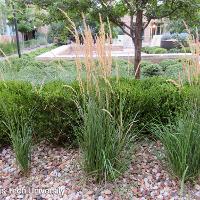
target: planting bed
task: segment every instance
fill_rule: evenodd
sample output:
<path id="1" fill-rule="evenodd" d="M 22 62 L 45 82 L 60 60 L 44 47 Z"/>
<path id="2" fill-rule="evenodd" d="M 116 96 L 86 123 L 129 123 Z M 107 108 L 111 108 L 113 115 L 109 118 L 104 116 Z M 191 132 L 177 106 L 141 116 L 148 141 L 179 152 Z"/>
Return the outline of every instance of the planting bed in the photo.
<path id="1" fill-rule="evenodd" d="M 80 155 L 78 150 L 72 149 L 66 149 L 58 147 L 53 147 L 46 143 L 42 143 L 34 148 L 32 152 L 32 161 L 30 174 L 27 178 L 20 175 L 20 173 L 15 163 L 15 158 L 13 152 L 10 147 L 2 148 L 0 151 L 0 199 L 13 199 L 35 199 L 39 200 L 43 199 L 54 200 L 59 199 L 70 200 L 93 199 L 103 200 L 106 199 L 125 199 L 161 199 L 165 200 L 172 199 L 179 199 L 180 189 L 179 182 L 166 171 L 167 167 L 162 165 L 160 159 L 163 159 L 162 147 L 159 142 L 146 141 L 138 145 L 139 146 L 134 153 L 133 161 L 123 176 L 118 179 L 115 183 L 103 183 L 98 185 L 90 178 L 86 180 L 85 176 L 80 166 Z M 183 193 L 190 195 L 186 199 L 200 199 L 200 181 L 192 187 L 187 185 L 187 186 Z"/>

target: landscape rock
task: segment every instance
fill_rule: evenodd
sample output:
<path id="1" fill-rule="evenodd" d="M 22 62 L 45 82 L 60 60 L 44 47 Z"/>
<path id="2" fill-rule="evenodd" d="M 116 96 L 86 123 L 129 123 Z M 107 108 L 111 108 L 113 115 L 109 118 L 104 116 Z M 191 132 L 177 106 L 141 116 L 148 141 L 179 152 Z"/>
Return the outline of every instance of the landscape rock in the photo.
<path id="1" fill-rule="evenodd" d="M 162 145 L 157 143 L 150 147 L 148 144 L 140 145 L 134 154 L 135 157 L 127 171 L 113 183 L 109 182 L 105 183 L 95 184 L 94 179 L 85 177 L 85 173 L 81 170 L 80 159 L 80 154 L 77 150 L 52 147 L 48 144 L 43 142 L 37 146 L 33 146 L 30 177 L 23 177 L 19 170 L 19 168 L 16 164 L 16 161 L 14 153 L 11 148 L 7 147 L 2 150 L 0 154 L 0 188 L 22 188 L 23 186 L 30 187 L 33 189 L 48 189 L 53 191 L 52 193 L 44 194 L 40 192 L 34 195 L 36 200 L 41 200 L 45 199 L 52 200 L 101 200 L 129 200 L 131 199 L 136 200 L 149 199 L 178 200 L 180 199 L 179 195 L 180 191 L 179 182 L 171 177 L 153 152 L 162 151 Z M 191 200 L 200 200 L 200 184 L 199 180 L 193 188 L 186 186 L 185 196 L 187 193 L 192 195 Z M 2 198 L 4 200 L 12 200 L 18 197 L 18 199 L 32 199 L 32 194 L 23 194 L 5 193 Z"/>

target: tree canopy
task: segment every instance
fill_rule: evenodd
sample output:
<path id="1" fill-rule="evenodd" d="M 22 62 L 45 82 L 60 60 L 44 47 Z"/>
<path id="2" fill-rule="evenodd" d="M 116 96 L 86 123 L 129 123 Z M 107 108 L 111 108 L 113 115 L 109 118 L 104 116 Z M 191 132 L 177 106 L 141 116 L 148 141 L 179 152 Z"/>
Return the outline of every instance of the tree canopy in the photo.
<path id="1" fill-rule="evenodd" d="M 125 33 L 129 35 L 134 34 L 134 28 L 134 24 L 127 25 L 122 21 L 122 17 L 126 15 L 132 16 L 136 16 L 136 12 L 139 10 L 143 10 L 143 16 L 147 21 L 148 23 L 153 19 L 168 18 L 172 20 L 182 19 L 188 22 L 198 25 L 199 19 L 196 14 L 199 13 L 200 5 L 200 0 L 144 0 L 58 0 L 54 1 L 48 0 L 32 0 L 32 2 L 40 7 L 40 8 L 47 9 L 49 13 L 48 17 L 46 18 L 46 22 L 50 23 L 62 20 L 65 20 L 65 16 L 58 10 L 61 9 L 67 13 L 74 21 L 81 22 L 81 14 L 84 13 L 88 18 L 88 20 L 99 20 L 98 14 L 100 13 L 106 22 L 107 16 L 111 22 L 115 25 L 121 28 Z M 145 28 L 148 24 L 145 24 L 143 28 Z"/>
<path id="2" fill-rule="evenodd" d="M 15 9 L 16 17 L 18 24 L 18 28 L 21 33 L 30 32 L 36 28 L 39 27 L 44 24 L 43 20 L 41 19 L 41 15 L 45 16 L 44 15 L 44 10 L 43 13 L 41 9 L 38 9 L 38 7 L 32 4 L 32 1 L 24 0 L 13 1 L 9 0 L 11 1 L 6 1 L 5 8 L 6 6 L 6 16 L 9 22 L 8 23 L 8 24 L 13 25 L 14 16 L 13 15 L 13 9 Z"/>
<path id="3" fill-rule="evenodd" d="M 200 0 L 134 0 L 58 0 L 54 1 L 48 0 L 32 0 L 32 2 L 40 7 L 48 10 L 49 14 L 47 21 L 49 22 L 62 21 L 66 20 L 62 12 L 59 12 L 59 8 L 60 9 L 67 13 L 75 22 L 81 22 L 81 13 L 84 13 L 89 21 L 91 20 L 98 21 L 99 19 L 99 12 L 105 22 L 109 17 L 111 24 L 120 27 L 124 33 L 131 37 L 133 42 L 135 46 L 135 56 L 134 73 L 136 74 L 136 78 L 140 78 L 140 66 L 141 56 L 142 38 L 142 34 L 144 30 L 152 20 L 156 19 L 169 18 L 170 20 L 174 20 L 181 19 L 189 21 L 193 23 L 198 23 L 198 17 L 200 6 Z M 121 17 L 129 16 L 129 24 L 125 23 Z"/>

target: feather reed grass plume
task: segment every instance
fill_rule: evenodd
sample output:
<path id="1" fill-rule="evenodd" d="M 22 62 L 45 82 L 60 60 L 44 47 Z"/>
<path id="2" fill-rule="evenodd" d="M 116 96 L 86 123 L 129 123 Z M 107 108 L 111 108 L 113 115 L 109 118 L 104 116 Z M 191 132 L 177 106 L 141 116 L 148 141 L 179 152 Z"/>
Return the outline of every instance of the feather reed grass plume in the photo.
<path id="1" fill-rule="evenodd" d="M 75 50 L 76 58 L 75 60 L 77 69 L 77 78 L 82 89 L 82 91 L 87 90 L 88 93 L 91 89 L 91 85 L 96 85 L 98 88 L 99 80 L 101 79 L 107 82 L 108 77 L 110 77 L 112 70 L 112 57 L 111 53 L 112 49 L 112 35 L 110 27 L 109 29 L 109 33 L 105 33 L 105 28 L 101 16 L 99 16 L 100 22 L 100 26 L 98 34 L 94 35 L 89 27 L 86 22 L 85 16 L 83 14 L 83 30 L 78 31 L 73 21 L 69 17 L 65 12 L 64 14 L 68 19 L 71 25 L 69 29 L 74 36 L 76 42 L 72 45 Z M 85 70 L 86 76 L 86 80 L 87 87 L 83 89 L 83 79 L 82 75 Z"/>
<path id="2" fill-rule="evenodd" d="M 76 53 L 77 79 L 78 79 L 81 92 L 80 96 L 75 96 L 75 102 L 79 111 L 79 115 L 82 117 L 82 122 L 76 130 L 77 139 L 79 142 L 83 163 L 83 167 L 86 173 L 93 176 L 97 181 L 108 180 L 113 180 L 123 172 L 130 160 L 130 151 L 132 144 L 134 134 L 130 134 L 134 119 L 129 123 L 125 122 L 123 115 L 125 100 L 120 94 L 115 94 L 109 80 L 112 70 L 112 58 L 111 54 L 112 48 L 112 39 L 111 28 L 107 34 L 106 32 L 100 15 L 100 26 L 98 34 L 93 35 L 89 26 L 87 25 L 85 17 L 83 15 L 83 29 L 81 33 L 76 29 L 75 25 L 72 21 L 70 30 L 73 34 L 76 40 L 72 47 L 74 47 Z"/>
<path id="3" fill-rule="evenodd" d="M 192 54 L 190 58 L 184 59 L 182 62 L 182 70 L 179 74 L 178 81 L 179 79 L 179 84 L 182 85 L 185 81 L 189 83 L 190 85 L 194 85 L 199 84 L 200 74 L 200 49 L 199 34 L 197 30 L 195 35 L 192 35 L 192 33 L 191 33 L 186 23 L 185 22 L 185 26 L 189 35 L 188 41 L 189 47 L 190 49 Z"/>

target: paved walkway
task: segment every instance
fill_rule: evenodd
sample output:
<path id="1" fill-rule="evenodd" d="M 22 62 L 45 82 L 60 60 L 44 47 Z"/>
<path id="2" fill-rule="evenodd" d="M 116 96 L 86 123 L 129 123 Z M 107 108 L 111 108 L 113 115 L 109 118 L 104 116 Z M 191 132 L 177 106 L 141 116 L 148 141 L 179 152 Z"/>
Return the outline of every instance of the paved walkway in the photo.
<path id="1" fill-rule="evenodd" d="M 31 53 L 31 52 L 36 50 L 39 49 L 49 47 L 53 45 L 54 44 L 48 44 L 46 45 L 42 45 L 38 47 L 30 49 L 28 48 L 29 49 L 25 49 L 21 51 L 22 55 L 24 54 Z M 10 58 L 17 57 L 18 57 L 18 54 L 13 54 L 5 57 L 1 57 L 0 55 L 0 61 L 2 61 Z"/>

